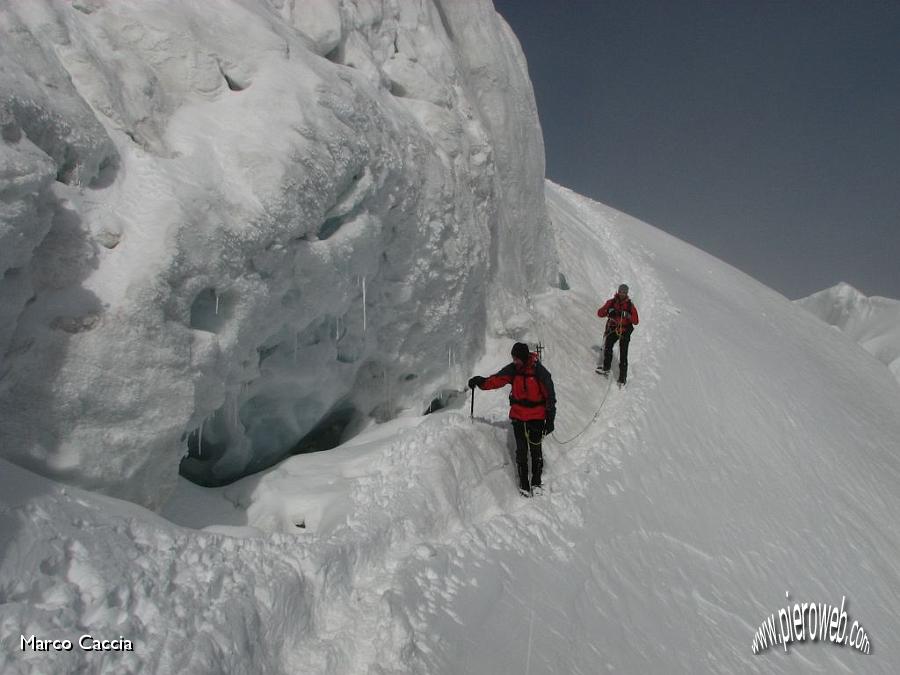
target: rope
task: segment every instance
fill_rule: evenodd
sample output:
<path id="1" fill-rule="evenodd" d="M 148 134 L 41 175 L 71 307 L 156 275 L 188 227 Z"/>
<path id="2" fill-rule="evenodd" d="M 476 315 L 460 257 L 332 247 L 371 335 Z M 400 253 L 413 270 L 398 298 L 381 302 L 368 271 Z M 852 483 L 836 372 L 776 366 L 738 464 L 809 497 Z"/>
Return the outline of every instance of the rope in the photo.
<path id="1" fill-rule="evenodd" d="M 529 454 L 532 446 L 540 446 L 543 438 L 539 436 L 539 440 L 536 443 L 531 440 L 528 430 L 527 424 L 523 426 L 523 430 L 526 440 L 528 446 Z"/>
<path id="2" fill-rule="evenodd" d="M 588 428 L 596 421 L 599 416 L 608 397 L 612 384 L 612 378 L 608 377 L 609 382 L 600 405 L 589 422 L 587 424 L 580 432 L 570 439 L 563 441 L 559 441 L 556 439 L 555 434 L 550 434 L 558 444 L 563 445 L 570 443 L 578 438 L 587 431 Z"/>

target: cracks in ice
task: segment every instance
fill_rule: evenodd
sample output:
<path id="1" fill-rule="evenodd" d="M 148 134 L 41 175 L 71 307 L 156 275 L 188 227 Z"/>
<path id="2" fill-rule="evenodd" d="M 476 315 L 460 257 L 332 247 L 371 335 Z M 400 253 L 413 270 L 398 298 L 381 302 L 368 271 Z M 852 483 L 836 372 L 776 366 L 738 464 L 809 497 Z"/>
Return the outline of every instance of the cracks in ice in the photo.
<path id="1" fill-rule="evenodd" d="M 437 10 L 441 24 L 445 31 L 448 38 L 451 42 L 454 41 L 454 34 L 451 28 L 450 23 L 448 20 L 441 2 L 436 2 L 435 6 Z"/>
<path id="2" fill-rule="evenodd" d="M 350 178 L 347 187 L 343 189 L 336 199 L 334 204 L 325 215 L 325 219 L 315 235 L 321 241 L 327 240 L 333 236 L 345 225 L 355 220 L 360 214 L 360 208 L 363 201 L 372 190 L 374 182 L 371 173 L 364 166 L 355 171 Z"/>
<path id="3" fill-rule="evenodd" d="M 363 323 L 362 327 L 363 333 L 365 333 L 367 324 L 366 317 L 367 317 L 366 310 L 366 276 L 361 276 L 362 302 L 362 317 Z"/>
<path id="4" fill-rule="evenodd" d="M 251 83 L 246 81 L 243 81 L 228 74 L 222 65 L 221 61 L 217 61 L 219 71 L 228 86 L 229 90 L 237 92 L 243 91 L 249 87 Z"/>
<path id="5" fill-rule="evenodd" d="M 390 88 L 389 90 L 392 95 L 399 98 L 408 98 L 409 94 L 408 90 L 395 80 L 390 80 Z"/>
<path id="6" fill-rule="evenodd" d="M 219 333 L 231 316 L 237 299 L 231 293 L 220 293 L 214 288 L 208 287 L 197 294 L 191 305 L 189 324 L 192 329 L 215 333 Z"/>
<path id="7" fill-rule="evenodd" d="M 356 67 L 351 64 L 343 64 L 342 46 L 340 44 L 324 55 L 324 59 L 325 58 L 333 63 L 340 65 L 348 65 L 348 67 Z"/>
<path id="8" fill-rule="evenodd" d="M 326 219 L 317 232 L 317 236 L 319 240 L 327 240 L 337 232 L 348 220 L 346 217 L 335 217 Z"/>
<path id="9" fill-rule="evenodd" d="M 335 448 L 345 440 L 345 436 L 361 416 L 361 412 L 353 405 L 345 401 L 340 401 L 322 417 L 318 423 L 291 448 L 289 454 L 293 455 L 297 454 L 329 450 Z"/>

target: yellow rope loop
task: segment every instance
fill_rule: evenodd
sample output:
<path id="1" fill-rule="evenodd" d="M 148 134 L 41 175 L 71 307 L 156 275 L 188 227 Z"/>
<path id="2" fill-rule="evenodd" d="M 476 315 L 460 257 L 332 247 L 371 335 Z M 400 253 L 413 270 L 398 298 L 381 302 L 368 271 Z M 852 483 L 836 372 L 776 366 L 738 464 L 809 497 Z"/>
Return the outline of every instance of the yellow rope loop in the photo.
<path id="1" fill-rule="evenodd" d="M 524 434 L 526 438 L 527 443 L 529 446 L 529 450 L 532 445 L 541 445 L 541 438 L 536 443 L 531 440 L 530 435 L 528 431 L 527 423 L 523 422 L 523 428 Z"/>
<path id="2" fill-rule="evenodd" d="M 555 439 L 555 434 L 551 434 L 556 442 L 561 445 L 564 445 L 570 443 L 580 437 L 596 420 L 599 416 L 608 397 L 612 383 L 612 378 L 608 378 L 608 385 L 605 393 L 600 405 L 589 422 L 587 424 L 580 432 L 573 437 L 565 441 L 559 441 Z"/>

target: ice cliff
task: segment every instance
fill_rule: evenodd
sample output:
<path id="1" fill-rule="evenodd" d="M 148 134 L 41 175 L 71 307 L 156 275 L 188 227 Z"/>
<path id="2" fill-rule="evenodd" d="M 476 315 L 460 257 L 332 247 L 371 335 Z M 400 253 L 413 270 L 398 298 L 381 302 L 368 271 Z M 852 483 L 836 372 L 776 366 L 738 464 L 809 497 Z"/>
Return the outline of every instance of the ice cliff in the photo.
<path id="1" fill-rule="evenodd" d="M 195 2 L 160 0 L 24 0 L 5 3 L 0 10 L 0 442 L 3 457 L 39 473 L 157 508 L 166 498 L 180 469 L 199 482 L 220 484 L 303 448 L 326 447 L 368 420 L 389 418 L 404 408 L 423 409 L 441 389 L 459 387 L 482 346 L 485 322 L 496 336 L 528 336 L 530 295 L 556 279 L 555 254 L 544 204 L 542 139 L 525 63 L 516 39 L 488 0 L 291 0 Z"/>

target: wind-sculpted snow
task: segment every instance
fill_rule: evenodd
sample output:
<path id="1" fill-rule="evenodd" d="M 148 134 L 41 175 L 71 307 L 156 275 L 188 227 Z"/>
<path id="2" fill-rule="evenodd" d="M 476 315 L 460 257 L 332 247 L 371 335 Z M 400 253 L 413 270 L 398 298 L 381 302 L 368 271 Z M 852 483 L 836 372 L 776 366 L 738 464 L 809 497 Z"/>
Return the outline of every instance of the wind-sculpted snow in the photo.
<path id="1" fill-rule="evenodd" d="M 373 3 L 349 0 L 189 3 L 137 0 L 118 2 L 10 2 L 1 9 L 0 74 L 0 196 L 0 446 L 6 458 L 43 474 L 157 507 L 167 498 L 179 468 L 196 480 L 214 485 L 266 466 L 295 450 L 328 447 L 368 419 L 385 420 L 404 407 L 423 408 L 442 389 L 458 387 L 483 345 L 485 320 L 497 335 L 521 336 L 529 326 L 528 297 L 557 275 L 543 198 L 543 148 L 531 89 L 518 43 L 487 0 Z"/>
<path id="2" fill-rule="evenodd" d="M 795 301 L 802 307 L 830 325 L 839 329 L 888 367 L 900 383 L 900 300 L 877 297 L 868 297 L 848 284 L 843 283 Z"/>

